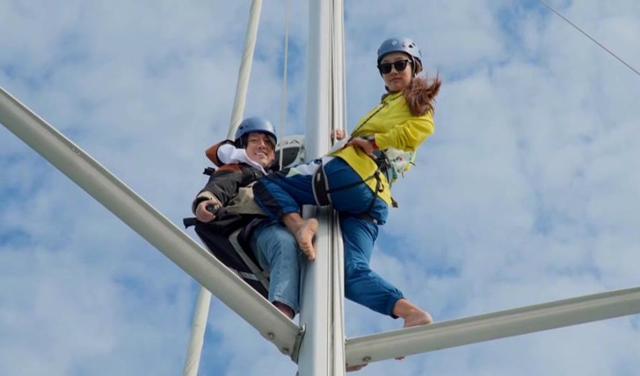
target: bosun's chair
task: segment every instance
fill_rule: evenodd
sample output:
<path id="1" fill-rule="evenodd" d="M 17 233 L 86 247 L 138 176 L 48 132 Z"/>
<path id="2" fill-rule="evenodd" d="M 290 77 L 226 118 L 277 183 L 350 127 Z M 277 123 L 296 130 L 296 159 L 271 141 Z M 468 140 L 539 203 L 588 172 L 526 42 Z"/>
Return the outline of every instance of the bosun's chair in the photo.
<path id="1" fill-rule="evenodd" d="M 249 245 L 249 237 L 253 228 L 252 223 L 256 217 L 252 215 L 225 214 L 224 207 L 216 213 L 218 218 L 211 223 L 203 223 L 192 217 L 182 219 L 185 228 L 193 226 L 197 234 L 211 254 L 240 277 L 254 289 L 268 299 L 269 274 L 261 267 Z M 282 151 L 282 166 L 286 168 L 299 163 L 304 160 L 303 136 L 290 136 L 284 138 L 276 151 L 276 163 L 279 163 Z M 209 175 L 213 173 L 212 169 L 208 168 L 202 173 Z"/>

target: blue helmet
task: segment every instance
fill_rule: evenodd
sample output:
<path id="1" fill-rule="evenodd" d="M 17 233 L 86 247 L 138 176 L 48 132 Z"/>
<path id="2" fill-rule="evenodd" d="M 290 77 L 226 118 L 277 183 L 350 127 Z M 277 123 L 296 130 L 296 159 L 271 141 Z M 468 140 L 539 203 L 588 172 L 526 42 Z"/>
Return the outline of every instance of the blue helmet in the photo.
<path id="1" fill-rule="evenodd" d="M 377 64 L 380 64 L 381 60 L 388 54 L 395 52 L 401 52 L 410 55 L 413 61 L 418 63 L 414 65 L 414 71 L 416 74 L 422 71 L 422 54 L 419 48 L 415 42 L 408 38 L 389 38 L 383 42 L 378 49 L 377 54 Z"/>
<path id="2" fill-rule="evenodd" d="M 274 147 L 277 143 L 277 139 L 274 127 L 269 120 L 258 117 L 250 117 L 243 120 L 238 127 L 235 134 L 235 142 L 238 147 L 242 148 L 246 147 L 246 142 L 247 138 L 250 133 L 262 133 L 267 135 L 273 143 Z"/>

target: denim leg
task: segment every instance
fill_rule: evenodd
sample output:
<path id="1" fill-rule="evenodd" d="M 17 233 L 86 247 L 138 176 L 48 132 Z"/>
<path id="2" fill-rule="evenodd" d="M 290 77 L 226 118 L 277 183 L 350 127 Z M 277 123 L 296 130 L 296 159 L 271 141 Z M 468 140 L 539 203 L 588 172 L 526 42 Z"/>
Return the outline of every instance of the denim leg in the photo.
<path id="1" fill-rule="evenodd" d="M 297 175 L 290 177 L 285 177 L 275 174 L 260 179 L 253 187 L 255 200 L 259 207 L 273 219 L 280 219 L 283 215 L 296 212 L 300 212 L 301 205 L 310 204 L 315 204 L 315 200 L 312 192 L 312 175 Z"/>
<path id="2" fill-rule="evenodd" d="M 369 263 L 373 248 L 378 232 L 378 227 L 370 222 L 350 216 L 341 216 L 340 223 L 344 242 L 345 260 L 345 295 L 348 299 L 365 306 L 377 312 L 394 317 L 393 309 L 397 301 L 403 297 L 403 293 L 370 269 Z"/>
<path id="3" fill-rule="evenodd" d="M 277 301 L 283 303 L 292 308 L 295 312 L 299 312 L 299 295 L 301 260 L 302 253 L 298 250 L 297 244 L 292 234 L 279 224 L 275 223 L 256 229 L 252 237 L 252 248 L 261 267 L 270 272 L 270 281 L 268 297 L 271 302 Z"/>
<path id="4" fill-rule="evenodd" d="M 333 206 L 337 211 L 352 214 L 357 214 L 368 213 L 371 217 L 375 218 L 380 225 L 385 224 L 388 214 L 388 208 L 386 203 L 375 195 L 373 191 L 363 182 L 361 177 L 344 161 L 336 157 L 325 166 L 325 171 L 328 177 L 330 190 L 336 190 L 330 194 Z"/>

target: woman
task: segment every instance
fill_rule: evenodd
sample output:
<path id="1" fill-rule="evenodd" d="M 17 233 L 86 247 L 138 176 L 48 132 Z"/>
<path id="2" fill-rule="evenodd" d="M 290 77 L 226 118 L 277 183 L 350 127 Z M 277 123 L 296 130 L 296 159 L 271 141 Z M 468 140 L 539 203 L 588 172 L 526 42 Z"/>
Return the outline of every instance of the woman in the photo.
<path id="1" fill-rule="evenodd" d="M 409 302 L 400 291 L 370 269 L 369 263 L 379 226 L 386 221 L 389 205 L 394 205 L 389 185 L 407 170 L 417 149 L 434 132 L 433 115 L 433 103 L 441 84 L 437 78 L 431 81 L 416 76 L 423 70 L 421 52 L 413 41 L 407 38 L 392 38 L 383 42 L 378 50 L 377 66 L 387 91 L 380 104 L 361 120 L 345 147 L 323 158 L 321 164 L 310 164 L 261 179 L 254 187 L 255 198 L 260 207 L 272 217 L 280 218 L 295 237 L 302 251 L 312 260 L 315 256 L 313 240 L 318 224 L 317 219 L 304 220 L 300 215 L 300 206 L 306 204 L 331 204 L 339 213 L 345 248 L 345 296 L 382 314 L 403 318 L 405 327 L 432 323 L 430 315 Z M 313 176 L 308 173 L 311 168 Z"/>

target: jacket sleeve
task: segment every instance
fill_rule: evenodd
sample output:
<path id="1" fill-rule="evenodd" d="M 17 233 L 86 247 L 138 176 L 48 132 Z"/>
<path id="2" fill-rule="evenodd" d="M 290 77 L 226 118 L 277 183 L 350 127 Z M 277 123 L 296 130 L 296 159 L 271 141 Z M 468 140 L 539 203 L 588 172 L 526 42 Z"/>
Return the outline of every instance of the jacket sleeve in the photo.
<path id="1" fill-rule="evenodd" d="M 414 152 L 426 139 L 434 133 L 434 127 L 433 114 L 431 112 L 419 117 L 415 116 L 391 127 L 390 131 L 383 133 L 377 133 L 375 136 L 375 142 L 379 149 L 397 148 L 401 150 Z"/>
<path id="2" fill-rule="evenodd" d="M 237 194 L 239 187 L 243 184 L 246 177 L 241 168 L 236 165 L 228 165 L 218 169 L 213 175 L 211 175 L 206 185 L 197 195 L 192 204 L 192 210 L 195 214 L 195 209 L 200 202 L 210 199 L 218 200 L 223 207 Z"/>
<path id="3" fill-rule="evenodd" d="M 229 140 L 225 140 L 221 142 L 211 146 L 205 152 L 208 159 L 216 166 L 220 167 L 229 162 L 225 162 L 220 159 L 219 149 L 225 145 L 233 145 L 233 141 Z"/>

